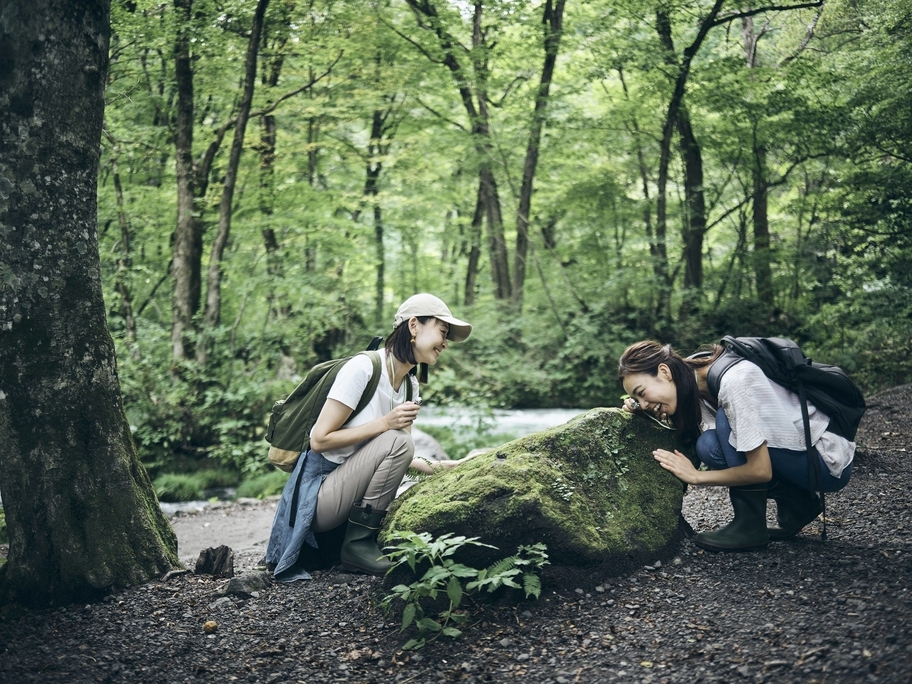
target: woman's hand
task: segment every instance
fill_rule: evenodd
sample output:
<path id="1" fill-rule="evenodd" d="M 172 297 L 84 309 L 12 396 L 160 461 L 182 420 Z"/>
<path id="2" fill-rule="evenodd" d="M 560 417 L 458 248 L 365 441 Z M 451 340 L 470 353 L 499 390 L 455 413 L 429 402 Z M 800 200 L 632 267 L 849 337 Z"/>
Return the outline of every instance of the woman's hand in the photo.
<path id="1" fill-rule="evenodd" d="M 654 459 L 665 469 L 687 484 L 698 484 L 698 480 L 700 472 L 687 457 L 680 452 L 676 450 L 672 452 L 662 449 L 658 449 L 653 452 Z"/>
<path id="2" fill-rule="evenodd" d="M 409 401 L 396 407 L 385 416 L 384 420 L 388 430 L 408 429 L 414 422 L 417 417 L 420 408 L 419 404 Z"/>

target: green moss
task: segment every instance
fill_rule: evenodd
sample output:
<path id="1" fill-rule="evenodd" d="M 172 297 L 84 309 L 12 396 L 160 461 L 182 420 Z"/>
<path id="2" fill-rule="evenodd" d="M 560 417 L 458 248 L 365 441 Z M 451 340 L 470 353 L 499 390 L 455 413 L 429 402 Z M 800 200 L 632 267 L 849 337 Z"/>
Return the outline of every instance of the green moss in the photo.
<path id="1" fill-rule="evenodd" d="M 516 440 L 449 470 L 422 481 L 394 503 L 386 529 L 425 531 L 437 536 L 445 532 L 482 537 L 482 541 L 503 548 L 538 542 L 546 542 L 552 562 L 568 564 L 659 553 L 678 537 L 684 485 L 656 463 L 651 452 L 656 448 L 676 449 L 672 434 L 644 419 L 634 417 L 615 409 L 595 409 L 569 423 Z"/>

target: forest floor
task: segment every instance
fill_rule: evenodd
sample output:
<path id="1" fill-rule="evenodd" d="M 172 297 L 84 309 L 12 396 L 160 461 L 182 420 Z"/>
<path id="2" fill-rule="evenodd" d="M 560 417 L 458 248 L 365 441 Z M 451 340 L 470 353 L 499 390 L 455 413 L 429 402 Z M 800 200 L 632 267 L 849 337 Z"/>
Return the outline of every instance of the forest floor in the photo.
<path id="1" fill-rule="evenodd" d="M 384 580 L 330 570 L 316 573 L 312 581 L 267 585 L 247 596 L 221 597 L 226 581 L 188 572 L 119 593 L 93 604 L 34 611 L 0 624 L 0 682 L 162 682 L 486 682 L 908 682 L 912 679 L 912 512 L 910 507 L 912 386 L 903 386 L 872 397 L 860 432 L 853 479 L 844 491 L 827 496 L 828 541 L 821 542 L 819 519 L 792 541 L 773 543 L 764 551 L 732 554 L 707 554 L 685 539 L 672 560 L 619 577 L 550 574 L 539 600 L 469 604 L 469 619 L 461 638 L 437 640 L 417 652 L 400 650 L 411 634 L 400 634 L 397 615 L 385 615 L 378 605 Z M 275 502 L 232 505 L 174 518 L 184 560 L 191 567 L 201 548 L 228 542 L 235 548 L 235 568 L 243 577 L 256 575 Z M 685 498 L 684 515 L 697 531 L 726 523 L 731 513 L 724 489 L 692 487 Z M 206 621 L 218 623 L 214 633 L 204 631 Z"/>

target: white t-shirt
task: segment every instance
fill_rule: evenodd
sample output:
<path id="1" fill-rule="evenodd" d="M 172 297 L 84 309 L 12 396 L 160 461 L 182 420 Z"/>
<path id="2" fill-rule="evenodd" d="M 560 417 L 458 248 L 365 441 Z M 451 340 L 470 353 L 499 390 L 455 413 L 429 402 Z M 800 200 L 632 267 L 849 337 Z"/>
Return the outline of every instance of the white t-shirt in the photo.
<path id="1" fill-rule="evenodd" d="M 730 368 L 722 377 L 719 392 L 719 406 L 724 409 L 731 427 L 730 445 L 740 452 L 748 452 L 766 442 L 768 447 L 805 451 L 804 430 L 800 399 L 798 395 L 769 380 L 756 365 L 748 361 L 741 361 Z M 827 430 L 829 418 L 808 401 L 808 410 L 812 443 L 817 449 L 831 474 L 838 478 L 853 459 L 856 444 Z M 715 411 L 704 401 L 701 406 L 704 430 L 715 428 Z"/>
<path id="2" fill-rule="evenodd" d="M 419 396 L 418 380 L 410 373 L 401 384 L 398 393 L 393 390 L 389 375 L 387 358 L 385 350 L 381 350 L 381 377 L 376 391 L 371 400 L 362 411 L 348 420 L 341 429 L 359 426 L 386 415 L 397 406 L 405 403 L 407 395 L 406 382 L 412 382 L 412 400 L 416 401 Z M 373 368 L 370 358 L 364 354 L 357 354 L 341 368 L 334 381 L 327 398 L 336 400 L 354 410 L 357 406 L 372 375 Z M 340 464 L 362 446 L 364 442 L 325 452 L 321 454 L 329 461 Z"/>

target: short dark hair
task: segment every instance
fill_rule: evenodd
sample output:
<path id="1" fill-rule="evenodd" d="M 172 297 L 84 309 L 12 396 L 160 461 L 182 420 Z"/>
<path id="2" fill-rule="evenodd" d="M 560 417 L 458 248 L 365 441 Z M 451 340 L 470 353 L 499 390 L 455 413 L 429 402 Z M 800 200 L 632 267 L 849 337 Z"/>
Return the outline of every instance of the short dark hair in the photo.
<path id="1" fill-rule="evenodd" d="M 417 371 L 413 368 L 411 373 L 416 374 L 420 383 L 427 383 L 428 375 L 427 364 L 418 364 L 415 358 L 411 334 L 408 324 L 408 319 L 394 329 L 385 342 L 385 348 L 386 352 L 402 362 L 417 366 Z M 422 316 L 417 318 L 418 322 L 423 325 L 434 318 L 433 316 Z"/>

